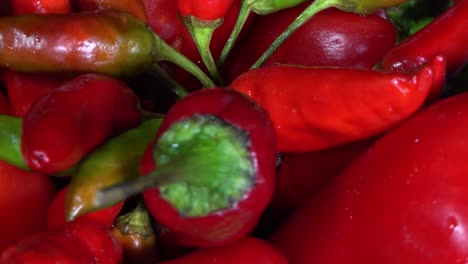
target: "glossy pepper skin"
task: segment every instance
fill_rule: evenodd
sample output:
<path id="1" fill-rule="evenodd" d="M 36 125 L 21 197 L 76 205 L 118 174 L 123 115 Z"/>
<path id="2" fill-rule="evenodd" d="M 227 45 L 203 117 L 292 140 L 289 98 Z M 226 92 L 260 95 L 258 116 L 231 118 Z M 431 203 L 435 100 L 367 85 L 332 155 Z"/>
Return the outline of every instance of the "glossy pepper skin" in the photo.
<path id="1" fill-rule="evenodd" d="M 0 159 L 0 209 L 2 213 L 0 220 L 0 224 L 3 228 L 0 240 L 0 252 L 10 245 L 36 233 L 46 230 L 47 211 L 55 194 L 55 189 L 54 184 L 49 176 L 33 172 L 29 172 L 14 166 Z"/>
<path id="2" fill-rule="evenodd" d="M 465 48 L 468 44 L 468 20 L 466 19 L 468 15 L 468 1 L 462 0 L 447 10 L 442 14 L 436 18 L 428 25 L 405 40 L 387 52 L 382 60 L 382 67 L 387 70 L 398 72 L 406 72 L 418 67 L 430 60 L 437 55 L 442 55 L 446 57 L 447 61 L 447 74 L 449 78 L 457 73 L 462 67 L 468 63 L 468 50 Z"/>
<path id="3" fill-rule="evenodd" d="M 30 109 L 24 118 L 22 130 L 21 145 L 22 154 L 28 166 L 35 170 L 47 173 L 62 171 L 71 167 L 104 140 L 130 128 L 137 126 L 141 120 L 141 116 L 138 106 L 138 97 L 125 83 L 113 78 L 97 74 L 84 74 L 65 83 L 37 101 Z"/>
<path id="4" fill-rule="evenodd" d="M 260 239 L 252 237 L 247 237 L 228 245 L 210 249 L 201 249 L 172 260 L 160 262 L 162 264 L 212 264 L 216 263 L 229 264 L 246 263 L 269 264 L 286 264 L 290 263 L 280 251 L 269 243 Z"/>
<path id="5" fill-rule="evenodd" d="M 10 70 L 7 70 L 5 74 L 6 82 L 6 87 L 8 94 L 8 98 L 12 110 L 12 114 L 19 117 L 23 117 L 30 108 L 33 103 L 53 90 L 58 87 L 64 82 L 73 78 L 67 76 L 47 74 L 23 73 Z"/>
<path id="6" fill-rule="evenodd" d="M 231 83 L 230 87 L 248 96 L 266 109 L 275 125 L 277 136 L 277 149 L 281 152 L 298 152 L 319 150 L 371 137 L 383 132 L 407 118 L 421 107 L 429 93 L 435 80 L 439 80 L 445 74 L 445 58 L 439 56 L 414 74 L 404 74 L 380 72 L 365 69 L 303 67 L 291 65 L 274 65 L 251 70 L 243 74 Z"/>
<path id="7" fill-rule="evenodd" d="M 47 212 L 47 227 L 49 230 L 57 228 L 63 226 L 67 224 L 65 206 L 66 197 L 69 190 L 69 185 L 67 185 L 58 192 L 54 198 Z M 122 208 L 124 203 L 122 202 L 113 206 L 100 210 L 83 215 L 77 218 L 76 221 L 86 220 L 98 223 L 108 227 L 109 229 L 113 227 L 114 222 L 120 212 Z"/>
<path id="8" fill-rule="evenodd" d="M 207 90 L 197 91 L 186 97 L 173 106 L 166 117 L 156 137 L 156 142 L 171 125 L 179 121 L 194 115 L 214 115 L 246 132 L 250 139 L 249 148 L 255 169 L 254 184 L 232 207 L 213 212 L 203 216 L 190 217 L 182 215 L 174 206 L 164 199 L 158 188 L 152 188 L 145 191 L 144 196 L 145 204 L 152 215 L 157 221 L 168 228 L 177 242 L 186 246 L 201 247 L 212 247 L 230 243 L 244 236 L 253 229 L 263 211 L 270 201 L 274 187 L 275 163 L 275 137 L 271 122 L 266 113 L 253 102 L 239 93 L 228 89 L 216 88 Z M 142 175 L 146 175 L 157 168 L 153 155 L 153 143 L 148 149 L 142 161 L 141 168 Z"/>
<path id="9" fill-rule="evenodd" d="M 67 14 L 36 15 L 12 16 L 0 17 L 0 36 L 3 41 L 0 47 L 0 66 L 22 72 L 91 72 L 117 76 L 128 76 L 150 69 L 153 59 L 153 35 L 145 23 L 128 14 L 109 11 L 90 12 Z"/>
<path id="10" fill-rule="evenodd" d="M 468 93 L 464 93 L 443 100 L 423 109 L 408 120 L 385 135 L 350 167 L 317 195 L 310 199 L 271 239 L 295 263 L 416 263 L 420 264 L 439 263 L 456 263 L 464 260 L 468 257 L 467 234 L 461 230 L 466 229 L 468 215 L 466 209 L 468 198 L 466 191 L 468 166 L 465 161 L 467 156 L 468 108 Z M 300 237 L 302 246 L 295 244 Z"/>
<path id="11" fill-rule="evenodd" d="M 193 16 L 201 20 L 211 21 L 212 20 L 222 19 L 226 14 L 234 1 L 232 0 L 181 0 L 177 0 L 178 9 L 181 16 Z"/>
<path id="12" fill-rule="evenodd" d="M 122 263 L 122 249 L 107 227 L 101 225 L 90 221 L 76 221 L 59 228 L 36 234 L 25 239 L 20 242 L 9 247 L 0 256 L 0 263 L 5 264 L 37 263 L 38 264 L 44 263 L 85 264 L 117 264 Z"/>
<path id="13" fill-rule="evenodd" d="M 72 0 L 77 7 L 79 11 L 84 12 L 88 11 L 103 10 L 113 10 L 127 12 L 133 15 L 137 18 L 141 20 L 146 22 L 147 18 L 145 8 L 142 0 Z"/>
<path id="14" fill-rule="evenodd" d="M 72 12 L 72 8 L 69 0 L 12 0 L 11 3 L 13 11 L 13 14 L 17 15 L 28 14 L 66 14 Z"/>
<path id="15" fill-rule="evenodd" d="M 288 64 L 295 64 L 307 66 L 332 66 L 370 68 L 374 67 L 384 54 L 395 45 L 396 37 L 396 31 L 391 22 L 377 15 L 369 15 L 365 16 L 333 9 L 328 9 L 317 14 L 308 21 L 288 38 L 270 58 L 266 60 L 263 66 L 279 63 Z M 292 21 L 307 6 L 303 4 L 270 15 L 255 17 L 242 39 L 235 47 L 223 68 L 227 80 L 231 81 L 247 70 Z"/>
<path id="16" fill-rule="evenodd" d="M 85 212 L 92 211 L 100 212 L 103 208 L 96 208 L 92 202 L 92 196 L 97 188 L 102 188 L 128 180 L 139 176 L 139 164 L 147 147 L 151 142 L 154 136 L 157 132 L 162 122 L 161 117 L 144 121 L 136 127 L 128 130 L 104 142 L 84 158 L 77 167 L 76 171 L 71 177 L 70 186 L 67 195 L 64 217 L 69 220 L 73 220 L 81 215 Z M 115 207 L 114 205 L 107 208 Z M 115 204 L 117 205 L 123 202 Z"/>

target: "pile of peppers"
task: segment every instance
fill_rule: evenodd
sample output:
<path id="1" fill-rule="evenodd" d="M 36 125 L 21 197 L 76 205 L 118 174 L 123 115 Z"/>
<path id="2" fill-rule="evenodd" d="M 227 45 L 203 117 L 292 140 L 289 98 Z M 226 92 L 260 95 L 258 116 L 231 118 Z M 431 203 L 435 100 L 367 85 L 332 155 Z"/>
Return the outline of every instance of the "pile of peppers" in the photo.
<path id="1" fill-rule="evenodd" d="M 0 264 L 30 263 L 151 264 L 220 263 L 298 264 L 373 263 L 465 263 L 468 258 L 468 178 L 468 138 L 468 0 L 442 1 L 416 0 L 106 0 L 8 0 L 0 3 L 0 223 L 3 229 L 0 239 Z"/>

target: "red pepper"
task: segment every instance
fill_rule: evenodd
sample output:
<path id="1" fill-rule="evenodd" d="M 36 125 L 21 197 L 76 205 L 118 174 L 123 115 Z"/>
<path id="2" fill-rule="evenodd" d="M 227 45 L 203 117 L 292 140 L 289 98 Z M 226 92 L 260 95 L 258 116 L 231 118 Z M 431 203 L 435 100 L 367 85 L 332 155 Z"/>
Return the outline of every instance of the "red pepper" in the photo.
<path id="1" fill-rule="evenodd" d="M 178 13 L 177 1 L 173 0 L 143 0 L 148 16 L 148 23 L 153 31 L 157 33 L 161 38 L 169 44 L 175 46 L 182 53 L 201 68 L 205 69 L 202 59 L 195 43 L 190 33 L 180 19 Z M 223 22 L 214 32 L 210 44 L 210 50 L 214 59 L 217 59 L 235 23 L 239 9 L 240 2 L 235 0 L 224 18 Z M 193 90 L 201 88 L 200 83 L 185 71 L 176 66 L 171 76 L 189 90 Z M 249 19 L 247 25 L 251 20 Z"/>
<path id="2" fill-rule="evenodd" d="M 447 75 L 450 77 L 456 74 L 462 67 L 468 63 L 468 49 L 465 48 L 468 44 L 468 18 L 468 0 L 462 0 L 439 16 L 428 25 L 411 36 L 392 49 L 388 51 L 382 60 L 382 67 L 385 69 L 400 72 L 408 72 L 420 66 L 429 61 L 437 55 L 442 55 L 446 57 L 447 61 Z"/>
<path id="3" fill-rule="evenodd" d="M 221 247 L 210 249 L 201 249 L 176 259 L 162 262 L 159 264 L 206 264 L 213 263 L 232 264 L 245 263 L 268 264 L 286 264 L 290 263 L 279 250 L 266 241 L 252 237 L 246 237 L 234 243 Z"/>
<path id="4" fill-rule="evenodd" d="M 0 264 L 21 264 L 25 263 L 48 264 L 52 263 L 77 264 L 117 264 L 122 263 L 122 249 L 107 227 L 101 225 L 90 221 L 77 221 L 69 223 L 63 227 L 34 235 L 27 238 L 16 244 L 11 246 L 0 254 Z"/>
<path id="5" fill-rule="evenodd" d="M 467 234 L 463 231 L 468 228 L 468 213 L 466 209 L 468 194 L 465 190 L 468 183 L 468 164 L 466 160 L 468 153 L 468 92 L 443 100 L 420 111 L 408 120 L 382 137 L 362 156 L 317 195 L 306 202 L 271 239 L 295 264 L 324 263 L 425 263 L 455 263 L 466 260 L 468 253 Z"/>
<path id="6" fill-rule="evenodd" d="M 55 193 L 55 189 L 51 178 L 45 175 L 26 171 L 0 160 L 0 210 L 2 217 L 0 217 L 0 226 L 2 226 L 2 234 L 0 238 L 0 252 L 4 250 L 6 247 L 19 241 L 30 235 L 46 230 L 46 225 L 47 211 Z"/>
<path id="7" fill-rule="evenodd" d="M 8 93 L 8 97 L 12 110 L 12 114 L 23 118 L 24 116 L 34 102 L 51 91 L 70 78 L 66 76 L 46 74 L 37 74 L 23 73 L 7 70 L 6 73 L 6 86 Z"/>
<path id="8" fill-rule="evenodd" d="M 101 10 L 115 10 L 120 11 L 127 12 L 142 20 L 143 21 L 147 21 L 146 11 L 142 0 L 74 0 L 74 4 L 76 4 L 78 10 L 84 12 L 88 11 Z"/>
<path id="9" fill-rule="evenodd" d="M 70 0 L 12 0 L 12 4 L 13 14 L 17 15 L 28 14 L 62 14 L 71 13 L 72 11 Z"/>
<path id="10" fill-rule="evenodd" d="M 50 173 L 62 171 L 71 167 L 92 149 L 106 139 L 127 129 L 137 126 L 141 120 L 141 116 L 138 106 L 138 98 L 126 84 L 113 78 L 95 74 L 85 74 L 67 82 L 40 99 L 33 105 L 24 117 L 21 149 L 26 162 L 30 168 L 41 172 Z"/>
<path id="11" fill-rule="evenodd" d="M 59 191 L 52 202 L 48 210 L 47 223 L 48 229 L 53 229 L 64 225 L 68 222 L 66 221 L 65 206 L 65 201 L 67 192 L 70 187 L 66 186 Z M 113 206 L 100 210 L 83 215 L 79 217 L 74 221 L 84 220 L 91 221 L 101 224 L 110 228 L 112 227 L 117 216 L 121 210 L 123 206 L 123 201 Z"/>
<path id="12" fill-rule="evenodd" d="M 189 0 L 191 1 L 183 0 L 177 0 L 178 8 L 181 16 L 192 16 L 197 18 L 197 19 L 210 21 L 219 19 L 223 19 L 226 14 L 234 1 L 235 0 Z"/>
<path id="13" fill-rule="evenodd" d="M 287 64 L 295 64 L 307 66 L 334 66 L 370 68 L 374 67 L 384 54 L 395 45 L 396 31 L 391 22 L 377 15 L 360 15 L 329 8 L 317 14 L 289 37 L 269 59 L 265 61 L 264 66 L 280 63 Z M 249 26 L 245 35 L 235 48 L 224 66 L 227 81 L 231 81 L 240 74 L 246 71 L 291 22 L 306 6 L 302 5 L 265 16 L 256 17 Z"/>
<path id="14" fill-rule="evenodd" d="M 439 56 L 413 75 L 372 71 L 363 69 L 302 67 L 290 65 L 274 65 L 256 69 L 246 72 L 237 78 L 230 86 L 234 89 L 247 95 L 267 110 L 275 125 L 278 139 L 278 152 L 289 152 L 314 151 L 368 138 L 383 132 L 407 118 L 415 112 L 422 106 L 432 87 L 435 79 L 439 80 L 445 71 L 445 58 Z"/>
<path id="15" fill-rule="evenodd" d="M 332 179 L 338 175 L 371 146 L 376 139 L 372 139 L 355 142 L 320 151 L 297 153 L 284 153 L 277 174 L 277 185 L 271 206 L 275 211 L 281 215 L 287 216 L 301 206 L 309 197 L 313 195 Z"/>
<path id="16" fill-rule="evenodd" d="M 174 234 L 176 241 L 185 246 L 202 247 L 212 247 L 233 242 L 248 234 L 256 225 L 260 216 L 270 201 L 274 187 L 275 165 L 276 156 L 274 131 L 268 115 L 250 99 L 236 92 L 222 87 L 194 92 L 176 103 L 169 111 L 155 139 L 155 143 L 150 145 L 142 160 L 141 171 L 144 176 L 126 185 L 97 192 L 95 203 L 105 205 L 145 189 L 144 194 L 145 204 L 155 220 L 168 228 Z"/>

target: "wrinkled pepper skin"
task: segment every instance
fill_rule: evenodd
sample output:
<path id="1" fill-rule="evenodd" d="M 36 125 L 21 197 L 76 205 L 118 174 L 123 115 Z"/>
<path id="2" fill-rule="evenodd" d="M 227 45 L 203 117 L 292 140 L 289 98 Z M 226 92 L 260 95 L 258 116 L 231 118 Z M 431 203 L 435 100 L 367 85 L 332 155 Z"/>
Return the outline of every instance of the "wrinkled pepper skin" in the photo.
<path id="1" fill-rule="evenodd" d="M 133 15 L 139 19 L 146 22 L 147 18 L 145 8 L 142 0 L 72 0 L 77 7 L 78 10 L 82 12 L 100 10 L 114 10 L 118 11 L 127 12 Z"/>
<path id="2" fill-rule="evenodd" d="M 0 17 L 0 37 L 2 41 L 0 48 L 0 66 L 22 72 L 75 72 L 84 73 L 91 72 L 117 76 L 130 76 L 147 70 L 152 66 L 153 35 L 145 23 L 126 13 L 121 13 L 110 11 L 98 11 L 84 13 L 62 14 L 12 16 Z"/>
<path id="3" fill-rule="evenodd" d="M 20 242 L 9 247 L 0 256 L 0 263 L 5 264 L 20 264 L 27 263 L 48 264 L 52 263 L 75 264 L 117 264 L 122 263 L 122 249 L 107 227 L 101 225 L 90 221 L 78 221 L 69 223 L 63 227 L 36 234 L 25 239 Z"/>
<path id="4" fill-rule="evenodd" d="M 0 161 L 0 209 L 2 213 L 0 220 L 0 225 L 3 229 L 0 239 L 0 253 L 7 247 L 33 234 L 46 230 L 46 225 L 47 211 L 55 194 L 55 187 L 50 177 L 39 173 L 29 172 L 11 165 L 4 161 Z"/>
<path id="5" fill-rule="evenodd" d="M 72 8 L 69 0 L 11 0 L 11 3 L 14 15 L 33 14 L 66 14 L 72 12 Z"/>
<path id="6" fill-rule="evenodd" d="M 265 61 L 264 66 L 280 63 L 287 64 L 295 64 L 307 66 L 331 66 L 369 68 L 374 67 L 384 54 L 395 45 L 396 37 L 396 30 L 390 21 L 376 15 L 365 16 L 333 9 L 327 9 L 315 15 L 287 39 L 272 56 Z M 227 80 L 231 81 L 244 72 L 248 70 L 251 66 L 304 8 L 305 4 L 269 15 L 256 17 L 250 25 L 241 41 L 237 44 L 223 69 Z"/>
<path id="7" fill-rule="evenodd" d="M 387 52 L 382 60 L 382 67 L 387 70 L 398 72 L 408 72 L 422 65 L 430 60 L 437 55 L 445 56 L 447 60 L 447 73 L 448 77 L 452 77 L 468 63 L 468 49 L 465 48 L 468 44 L 468 18 L 468 1 L 462 0 L 447 10 L 428 25 L 405 40 Z"/>
<path id="8" fill-rule="evenodd" d="M 250 138 L 250 150 L 256 169 L 254 184 L 233 207 L 224 209 L 204 216 L 192 217 L 184 217 L 167 201 L 161 195 L 158 188 L 152 188 L 145 191 L 144 196 L 145 204 L 154 219 L 168 228 L 177 242 L 185 246 L 198 247 L 212 247 L 230 243 L 239 239 L 251 231 L 257 223 L 261 214 L 270 201 L 274 190 L 275 160 L 275 137 L 273 128 L 270 120 L 265 112 L 253 102 L 241 94 L 231 90 L 222 88 L 213 88 L 213 89 L 197 91 L 175 104 L 168 113 L 156 136 L 155 141 L 174 123 L 180 120 L 197 114 L 204 115 L 215 115 L 247 132 Z M 140 174 L 144 175 L 156 169 L 157 170 L 153 155 L 153 144 L 151 144 L 143 157 Z"/>
<path id="9" fill-rule="evenodd" d="M 178 9 L 181 16 L 192 16 L 202 20 L 210 21 L 224 18 L 229 9 L 234 1 L 232 0 L 181 0 L 177 0 Z"/>
<path id="10" fill-rule="evenodd" d="M 463 230 L 467 229 L 468 215 L 466 208 L 468 197 L 466 190 L 468 167 L 466 161 L 468 153 L 468 142 L 466 138 L 468 131 L 468 92 L 451 97 L 425 108 L 378 140 L 369 150 L 317 195 L 312 198 L 283 226 L 273 235 L 272 241 L 296 264 L 317 263 L 376 263 L 427 264 L 464 262 L 468 256 L 467 234 Z M 299 238 L 302 245 L 296 244 Z"/>
<path id="11" fill-rule="evenodd" d="M 125 83 L 113 78 L 97 74 L 85 74 L 65 83 L 37 101 L 30 109 L 24 117 L 21 141 L 21 148 L 22 154 L 28 166 L 32 169 L 46 173 L 52 173 L 65 170 L 71 167 L 90 151 L 106 139 L 126 130 L 137 126 L 141 120 L 141 116 L 138 106 L 138 97 Z"/>
<path id="12" fill-rule="evenodd" d="M 314 151 L 368 138 L 383 132 L 407 118 L 421 107 L 433 86 L 434 80 L 438 79 L 445 74 L 445 58 L 438 57 L 414 74 L 404 74 L 381 72 L 363 69 L 302 67 L 291 65 L 274 65 L 255 69 L 244 73 L 231 83 L 230 87 L 250 97 L 261 106 L 266 109 L 275 125 L 277 136 L 277 149 L 281 152 L 293 152 Z"/>
<path id="13" fill-rule="evenodd" d="M 48 210 L 47 221 L 47 227 L 49 230 L 57 228 L 66 225 L 67 221 L 65 217 L 65 202 L 67 194 L 69 190 L 69 186 L 67 185 L 59 191 L 53 200 Z M 117 216 L 120 212 L 122 208 L 124 203 L 122 202 L 113 206 L 97 211 L 82 215 L 75 220 L 79 221 L 83 220 L 95 222 L 108 227 L 109 229 L 112 228 L 114 222 Z"/>
<path id="14" fill-rule="evenodd" d="M 269 243 L 260 239 L 252 237 L 247 237 L 228 245 L 211 249 L 201 249 L 190 253 L 176 259 L 162 262 L 159 264 L 212 264 L 216 263 L 229 264 L 247 263 L 266 264 L 286 264 L 290 263 L 280 251 Z"/>

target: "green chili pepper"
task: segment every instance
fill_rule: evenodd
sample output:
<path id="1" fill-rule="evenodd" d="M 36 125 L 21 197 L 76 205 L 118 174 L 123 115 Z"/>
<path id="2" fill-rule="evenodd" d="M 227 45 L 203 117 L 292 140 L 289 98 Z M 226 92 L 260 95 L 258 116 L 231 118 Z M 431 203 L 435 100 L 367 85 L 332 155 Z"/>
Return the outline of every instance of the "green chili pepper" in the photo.
<path id="1" fill-rule="evenodd" d="M 21 153 L 21 143 L 22 119 L 18 117 L 11 116 L 5 115 L 0 115 L 0 160 L 3 160 L 14 166 L 27 170 L 30 170 L 26 164 Z"/>
<path id="2" fill-rule="evenodd" d="M 133 178 L 138 177 L 138 168 L 145 150 L 155 136 L 158 129 L 162 121 L 162 118 L 146 120 L 139 126 L 133 129 L 127 131 L 118 136 L 111 139 L 106 143 L 94 151 L 83 160 L 80 163 L 75 174 L 71 177 L 71 181 L 66 201 L 66 218 L 71 221 L 84 213 L 101 209 L 96 207 L 93 203 L 94 194 L 97 189 L 110 186 Z"/>

